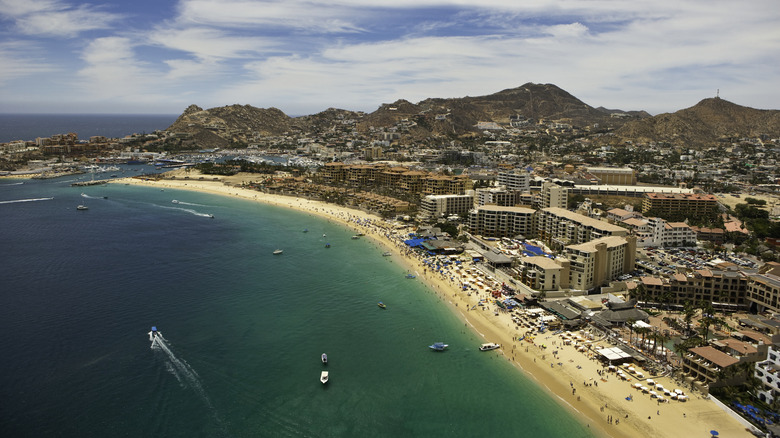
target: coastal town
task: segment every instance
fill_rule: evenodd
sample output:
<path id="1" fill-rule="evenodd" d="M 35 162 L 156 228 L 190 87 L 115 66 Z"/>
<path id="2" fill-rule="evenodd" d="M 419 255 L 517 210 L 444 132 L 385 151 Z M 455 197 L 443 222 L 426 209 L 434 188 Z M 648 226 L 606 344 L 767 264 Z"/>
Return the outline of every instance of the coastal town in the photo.
<path id="1" fill-rule="evenodd" d="M 499 354 L 535 377 L 583 417 L 588 426 L 610 436 L 702 434 L 698 427 L 705 422 L 725 436 L 780 436 L 780 253 L 779 138 L 764 133 L 751 137 L 723 137 L 709 143 L 687 147 L 664 141 L 615 141 L 614 129 L 598 124 L 581 125 L 568 120 L 545 120 L 517 114 L 502 121 L 479 121 L 468 135 L 419 139 L 413 133 L 420 124 L 446 123 L 453 115 L 444 111 L 400 115 L 388 124 L 357 129 L 365 115 L 338 113 L 315 130 L 265 134 L 240 130 L 214 120 L 201 128 L 228 141 L 224 145 L 198 141 L 202 134 L 172 129 L 114 139 L 95 137 L 80 141 L 76 132 L 0 144 L 2 175 L 14 178 L 52 178 L 76 174 L 91 175 L 80 184 L 122 183 L 205 191 L 283 205 L 343 222 L 401 258 L 412 280 L 424 280 L 438 296 L 489 342 L 500 343 Z M 621 122 L 638 116 L 617 111 L 604 117 Z M 381 110 L 391 114 L 404 107 L 387 104 Z"/>

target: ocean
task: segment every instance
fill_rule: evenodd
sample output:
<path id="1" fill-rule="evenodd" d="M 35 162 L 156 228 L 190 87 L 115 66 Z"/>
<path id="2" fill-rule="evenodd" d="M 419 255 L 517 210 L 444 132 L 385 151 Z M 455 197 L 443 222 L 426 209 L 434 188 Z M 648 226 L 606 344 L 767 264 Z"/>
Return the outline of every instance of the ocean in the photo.
<path id="1" fill-rule="evenodd" d="M 0 340 L 0 436 L 17 437 L 401 437 L 591 437 L 591 433 L 529 378 L 514 368 L 496 352 L 478 352 L 481 340 L 419 281 L 406 279 L 399 263 L 367 239 L 351 240 L 353 232 L 338 224 L 305 213 L 216 195 L 115 184 L 77 188 L 69 184 L 88 175 L 45 180 L 0 179 L 0 329 L 5 335 Z M 427 346 L 440 340 L 451 345 L 446 352 L 433 352 Z M 164 337 L 152 343 L 147 333 L 155 325 Z M 122 166 L 125 174 L 148 171 L 150 167 Z M 327 386 L 318 382 L 322 369 L 331 373 Z M 319 359 L 323 352 L 330 357 L 325 367 Z"/>
<path id="2" fill-rule="evenodd" d="M 169 127 L 176 119 L 178 115 L 125 115 L 43 114 L 0 114 L 0 143 L 20 140 L 31 141 L 38 137 L 49 137 L 55 134 L 77 133 L 79 139 L 87 140 L 92 136 L 105 136 L 109 138 L 119 138 L 132 134 L 150 133 L 156 130 L 163 130 Z"/>

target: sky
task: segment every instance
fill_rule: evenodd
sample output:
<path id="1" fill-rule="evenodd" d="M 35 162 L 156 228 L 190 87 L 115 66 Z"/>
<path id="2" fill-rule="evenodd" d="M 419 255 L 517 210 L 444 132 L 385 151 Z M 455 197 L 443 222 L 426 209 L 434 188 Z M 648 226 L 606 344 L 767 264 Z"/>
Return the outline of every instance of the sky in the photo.
<path id="1" fill-rule="evenodd" d="M 415 103 L 430 97 L 444 98 L 486 95 L 532 82 L 555 84 L 591 106 L 627 110 L 645 110 L 653 114 L 677 111 L 717 95 L 736 104 L 764 109 L 780 109 L 780 7 L 777 0 L 726 1 L 718 0 L 163 0 L 103 0 L 84 2 L 65 0 L 0 0 L 0 113 L 46 113 L 179 114 L 192 103 L 205 109 L 234 104 L 279 108 L 289 115 L 310 115 L 332 107 L 367 112 L 402 98 Z"/>

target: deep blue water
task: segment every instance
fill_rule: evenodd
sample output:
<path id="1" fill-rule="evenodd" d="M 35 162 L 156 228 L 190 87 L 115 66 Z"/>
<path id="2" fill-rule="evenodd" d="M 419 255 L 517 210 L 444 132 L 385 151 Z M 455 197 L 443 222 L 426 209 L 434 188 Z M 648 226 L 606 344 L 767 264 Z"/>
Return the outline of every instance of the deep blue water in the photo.
<path id="1" fill-rule="evenodd" d="M 38 137 L 49 137 L 55 134 L 65 134 L 71 132 L 78 134 L 78 138 L 87 140 L 92 136 L 105 136 L 109 138 L 120 138 L 130 134 L 150 133 L 156 130 L 163 130 L 169 127 L 176 119 L 178 115 L 110 115 L 100 114 L 94 115 L 74 114 L 0 114 L 0 143 L 18 140 L 33 140 Z"/>
<path id="2" fill-rule="evenodd" d="M 329 436 L 334 437 L 476 437 L 583 437 L 592 435 L 543 391 L 496 354 L 477 351 L 480 340 L 419 282 L 405 279 L 401 267 L 367 239 L 351 240 L 352 230 L 303 213 L 212 195 L 120 185 L 73 188 L 63 180 L 0 180 L 0 329 L 4 335 L 0 340 L 0 437 L 215 437 Z M 164 334 L 163 348 L 152 349 L 147 333 L 153 324 Z M 329 355 L 330 384 L 319 383 L 321 352 Z M 426 347 L 437 340 L 451 344 L 447 352 L 435 353 Z M 90 210 L 78 212 L 75 207 L 83 202 Z M 271 255 L 275 248 L 284 248 L 284 255 Z M 387 304 L 387 311 L 377 308 L 378 300 Z"/>

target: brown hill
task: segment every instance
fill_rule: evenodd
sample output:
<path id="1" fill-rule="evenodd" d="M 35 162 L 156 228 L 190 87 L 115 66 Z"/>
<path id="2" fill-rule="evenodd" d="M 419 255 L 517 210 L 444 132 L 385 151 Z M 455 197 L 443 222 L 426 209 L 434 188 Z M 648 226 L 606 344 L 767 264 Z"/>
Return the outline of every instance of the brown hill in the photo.
<path id="1" fill-rule="evenodd" d="M 195 105 L 190 105 L 178 119 L 169 127 L 168 131 L 190 134 L 202 147 L 223 147 L 234 141 L 246 142 L 250 138 L 256 135 L 267 136 L 278 135 L 287 132 L 291 129 L 293 119 L 286 115 L 281 110 L 274 108 L 265 109 L 253 107 L 249 105 L 233 105 L 213 108 L 205 110 Z"/>
<path id="2" fill-rule="evenodd" d="M 780 137 L 780 110 L 762 110 L 741 106 L 719 98 L 707 98 L 692 107 L 672 113 L 666 113 L 645 119 L 630 121 L 615 131 L 613 141 L 622 143 L 629 140 L 637 143 L 660 142 L 667 142 L 674 146 L 681 146 L 698 148 L 711 146 L 723 140 L 733 140 L 746 137 L 754 138 L 764 135 L 774 138 Z"/>
<path id="3" fill-rule="evenodd" d="M 541 121 L 558 121 L 576 126 L 585 126 L 598 123 L 603 127 L 620 127 L 627 119 L 645 117 L 648 113 L 640 112 L 627 113 L 617 110 L 609 110 L 593 108 L 555 85 L 529 83 L 517 88 L 505 90 L 486 96 L 455 98 L 430 98 L 415 104 L 402 99 L 390 104 L 383 104 L 375 111 L 368 114 L 331 108 L 315 115 L 291 118 L 276 108 L 263 109 L 245 105 L 232 105 L 205 110 L 195 105 L 189 106 L 168 130 L 177 132 L 188 133 L 205 146 L 224 146 L 234 141 L 247 142 L 254 136 L 279 135 L 289 132 L 324 132 L 332 129 L 344 120 L 355 120 L 358 133 L 368 133 L 371 128 L 387 128 L 402 124 L 406 132 L 416 138 L 448 134 L 462 134 L 476 131 L 477 122 L 494 122 L 508 125 L 511 117 L 529 119 L 534 123 Z M 611 112 L 620 112 L 628 116 L 620 119 L 610 117 Z"/>

